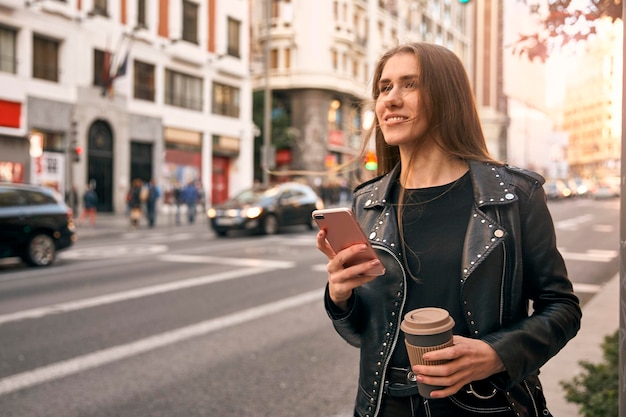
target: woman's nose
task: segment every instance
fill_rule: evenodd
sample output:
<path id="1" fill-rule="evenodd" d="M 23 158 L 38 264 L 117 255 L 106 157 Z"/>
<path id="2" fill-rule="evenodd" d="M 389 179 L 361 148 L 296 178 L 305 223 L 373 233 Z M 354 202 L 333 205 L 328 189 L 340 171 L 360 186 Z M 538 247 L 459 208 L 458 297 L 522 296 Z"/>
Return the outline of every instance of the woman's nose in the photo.
<path id="1" fill-rule="evenodd" d="M 384 100 L 385 104 L 388 105 L 394 105 L 396 106 L 401 104 L 402 102 L 402 98 L 401 89 L 396 87 L 394 87 L 385 95 Z"/>

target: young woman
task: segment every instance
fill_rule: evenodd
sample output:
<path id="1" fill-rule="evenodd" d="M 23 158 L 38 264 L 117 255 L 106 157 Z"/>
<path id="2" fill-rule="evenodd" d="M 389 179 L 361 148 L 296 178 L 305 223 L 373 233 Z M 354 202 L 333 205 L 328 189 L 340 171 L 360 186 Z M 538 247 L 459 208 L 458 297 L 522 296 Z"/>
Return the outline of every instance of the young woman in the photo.
<path id="1" fill-rule="evenodd" d="M 372 90 L 376 116 L 374 127 L 380 176 L 355 188 L 352 208 L 381 258 L 344 268 L 363 248 L 357 244 L 336 254 L 327 243 L 324 229 L 317 235 L 317 246 L 328 258 L 328 283 L 324 303 L 338 333 L 349 343 L 360 348 L 360 376 L 354 416 L 366 417 L 441 416 L 550 416 L 538 377 L 539 369 L 578 332 L 582 313 L 557 246 L 553 223 L 546 204 L 542 177 L 532 172 L 507 166 L 491 158 L 487 150 L 469 81 L 460 59 L 444 47 L 425 43 L 411 43 L 389 50 L 376 65 Z M 423 355 L 426 360 L 449 360 L 443 365 L 410 367 L 400 324 L 405 313 L 419 307 L 438 307 L 447 309 L 455 321 L 453 346 Z M 433 392 L 431 400 L 419 397 L 415 381 L 445 387 Z M 387 272 L 379 277 L 367 273 L 381 261 Z"/>

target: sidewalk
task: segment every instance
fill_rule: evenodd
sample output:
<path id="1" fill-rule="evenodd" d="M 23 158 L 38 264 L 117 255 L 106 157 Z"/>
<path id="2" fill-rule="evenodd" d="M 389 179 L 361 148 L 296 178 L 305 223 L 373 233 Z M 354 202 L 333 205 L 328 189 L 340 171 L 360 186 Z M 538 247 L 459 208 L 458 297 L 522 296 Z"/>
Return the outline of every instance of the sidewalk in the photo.
<path id="1" fill-rule="evenodd" d="M 597 363 L 603 360 L 601 345 L 606 335 L 611 334 L 619 328 L 619 299 L 620 295 L 619 284 L 620 279 L 619 273 L 609 281 L 608 281 L 594 297 L 583 306 L 582 324 L 578 335 L 567 344 L 564 349 L 548 362 L 541 370 L 540 379 L 543 385 L 548 407 L 554 417 L 579 417 L 578 405 L 566 401 L 564 391 L 558 382 L 565 380 L 569 381 L 575 376 L 580 373 L 582 369 L 579 365 L 579 361 L 587 360 L 593 363 Z"/>
<path id="2" fill-rule="evenodd" d="M 97 236 L 103 236 L 123 232 L 132 231 L 129 218 L 126 214 L 98 213 L 94 227 L 85 222 L 81 225 L 76 224 L 76 228 L 79 241 L 83 238 L 87 238 Z M 212 233 L 208 225 L 206 217 L 204 213 L 198 212 L 195 223 L 190 225 L 188 224 L 186 216 L 181 216 L 181 225 L 176 225 L 173 213 L 159 213 L 156 219 L 156 224 L 152 229 L 148 228 L 147 221 L 144 217 L 141 219 L 138 228 L 133 230 L 170 230 L 179 229 L 183 230 L 188 227 L 203 228 Z"/>

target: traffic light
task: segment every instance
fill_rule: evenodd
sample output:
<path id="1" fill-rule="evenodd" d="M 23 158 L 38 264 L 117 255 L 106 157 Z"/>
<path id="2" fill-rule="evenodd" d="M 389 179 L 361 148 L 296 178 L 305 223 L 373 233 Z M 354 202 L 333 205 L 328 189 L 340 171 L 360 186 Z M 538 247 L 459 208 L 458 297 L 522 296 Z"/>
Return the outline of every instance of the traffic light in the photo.
<path id="1" fill-rule="evenodd" d="M 71 149 L 71 152 L 73 160 L 73 162 L 80 162 L 80 158 L 83 151 L 82 147 L 75 144 L 74 143 Z"/>
<path id="2" fill-rule="evenodd" d="M 365 157 L 365 166 L 366 170 L 375 171 L 376 171 L 378 166 L 376 153 L 372 151 L 368 151 Z"/>

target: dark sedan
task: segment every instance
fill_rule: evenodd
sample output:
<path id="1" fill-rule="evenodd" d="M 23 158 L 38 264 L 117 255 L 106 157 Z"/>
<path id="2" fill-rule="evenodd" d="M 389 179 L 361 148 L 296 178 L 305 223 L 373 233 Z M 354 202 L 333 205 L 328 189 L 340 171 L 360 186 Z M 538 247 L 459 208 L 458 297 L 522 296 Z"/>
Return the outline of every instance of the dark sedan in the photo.
<path id="1" fill-rule="evenodd" d="M 244 190 L 231 199 L 222 204 L 213 206 L 206 211 L 211 227 L 218 236 L 225 236 L 230 230 L 242 230 L 262 233 L 270 235 L 278 232 L 282 226 L 305 225 L 311 229 L 315 226 L 312 221 L 312 212 L 317 209 L 323 208 L 323 203 L 313 189 L 307 185 L 293 182 L 288 182 L 275 185 L 268 188 L 258 186 Z"/>
<path id="2" fill-rule="evenodd" d="M 0 183 L 0 258 L 13 257 L 20 257 L 24 262 L 34 266 L 48 266 L 54 262 L 57 251 L 70 247 L 76 240 L 75 229 L 72 213 L 55 190 L 47 187 L 21 184 Z"/>

